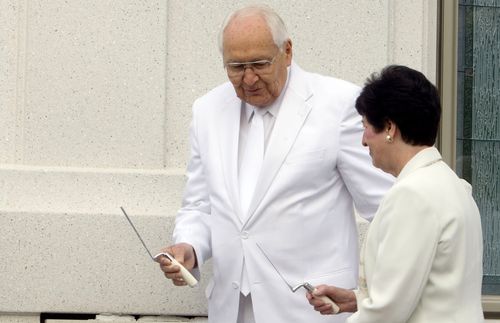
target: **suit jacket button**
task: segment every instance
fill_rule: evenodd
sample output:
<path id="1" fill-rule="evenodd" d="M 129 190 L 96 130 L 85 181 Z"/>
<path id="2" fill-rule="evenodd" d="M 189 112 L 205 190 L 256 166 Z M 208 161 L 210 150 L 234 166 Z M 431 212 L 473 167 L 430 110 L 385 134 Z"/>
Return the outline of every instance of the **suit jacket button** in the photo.
<path id="1" fill-rule="evenodd" d="M 232 284 L 233 289 L 239 289 L 239 283 L 235 281 L 233 281 Z"/>
<path id="2" fill-rule="evenodd" d="M 242 239 L 248 239 L 249 235 L 249 232 L 247 231 L 242 231 L 240 236 L 241 236 Z"/>

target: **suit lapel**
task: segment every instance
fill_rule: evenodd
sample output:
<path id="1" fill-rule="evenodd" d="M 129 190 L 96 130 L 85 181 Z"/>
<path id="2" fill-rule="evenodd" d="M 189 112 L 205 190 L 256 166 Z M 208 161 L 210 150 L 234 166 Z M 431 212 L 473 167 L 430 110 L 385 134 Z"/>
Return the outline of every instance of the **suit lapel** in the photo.
<path id="1" fill-rule="evenodd" d="M 259 204 L 267 192 L 275 177 L 282 165 L 285 159 L 310 112 L 312 107 L 308 100 L 312 97 L 312 93 L 305 82 L 304 72 L 296 65 L 292 65 L 288 87 L 287 91 L 284 98 L 270 139 L 268 145 L 259 178 L 256 185 L 256 189 L 248 211 L 247 222 L 253 215 Z"/>
<path id="2" fill-rule="evenodd" d="M 241 101 L 237 97 L 233 97 L 221 110 L 219 114 L 220 125 L 218 130 L 219 132 L 219 148 L 221 155 L 222 171 L 224 175 L 224 180 L 230 201 L 236 214 L 236 216 L 234 220 L 241 224 L 241 210 L 239 198 L 238 171 L 238 149 L 240 125 Z"/>

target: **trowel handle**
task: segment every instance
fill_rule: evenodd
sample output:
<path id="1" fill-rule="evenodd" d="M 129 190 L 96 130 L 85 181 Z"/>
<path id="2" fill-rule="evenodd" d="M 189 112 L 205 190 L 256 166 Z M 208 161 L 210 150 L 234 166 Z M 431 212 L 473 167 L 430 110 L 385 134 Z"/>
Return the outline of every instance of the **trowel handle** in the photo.
<path id="1" fill-rule="evenodd" d="M 325 295 L 319 296 L 315 295 L 314 293 L 317 289 L 309 283 L 305 282 L 299 286 L 303 286 L 306 290 L 310 292 L 313 297 L 314 298 L 322 300 L 324 303 L 329 304 L 332 306 L 333 314 L 335 314 L 339 313 L 340 309 L 338 305 L 331 299 Z"/>
<path id="2" fill-rule="evenodd" d="M 191 287 L 192 287 L 196 286 L 198 282 L 194 276 L 181 264 L 172 256 L 167 253 L 160 253 L 155 256 L 154 259 L 156 259 L 161 256 L 165 256 L 166 257 L 171 261 L 173 265 L 176 265 L 180 267 L 180 272 L 185 282 Z"/>
<path id="3" fill-rule="evenodd" d="M 312 294 L 314 298 L 320 299 L 321 300 L 327 304 L 329 304 L 331 305 L 333 310 L 333 314 L 335 314 L 339 313 L 340 309 L 338 305 L 335 302 L 325 295 L 319 296 L 315 296 L 317 295 Z"/>
<path id="4" fill-rule="evenodd" d="M 194 287 L 198 282 L 194 276 L 182 265 L 175 259 L 173 257 L 171 260 L 173 264 L 179 266 L 181 274 L 184 280 L 190 287 Z"/>

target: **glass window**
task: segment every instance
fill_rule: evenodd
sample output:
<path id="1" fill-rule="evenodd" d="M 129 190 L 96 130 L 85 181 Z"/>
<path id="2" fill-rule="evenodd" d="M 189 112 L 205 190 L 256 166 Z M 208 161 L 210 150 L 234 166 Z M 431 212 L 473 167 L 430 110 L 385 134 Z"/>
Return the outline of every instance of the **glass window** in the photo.
<path id="1" fill-rule="evenodd" d="M 484 269 L 483 294 L 491 294 L 500 295 L 500 0 L 459 0 L 458 50 L 457 100 L 456 147 L 456 170 L 458 174 L 472 184 L 475 199 L 478 204 L 482 218 L 484 241 Z"/>

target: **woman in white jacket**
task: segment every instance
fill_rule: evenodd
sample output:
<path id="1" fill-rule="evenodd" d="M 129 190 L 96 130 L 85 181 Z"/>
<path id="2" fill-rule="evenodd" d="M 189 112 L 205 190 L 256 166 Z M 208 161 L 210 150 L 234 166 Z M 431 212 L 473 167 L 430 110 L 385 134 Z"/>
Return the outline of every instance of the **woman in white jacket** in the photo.
<path id="1" fill-rule="evenodd" d="M 482 259 L 482 232 L 479 212 L 471 194 L 471 186 L 460 178 L 443 162 L 437 149 L 433 147 L 437 134 L 441 111 L 438 93 L 435 87 L 419 72 L 405 66 L 387 66 L 379 75 L 373 75 L 368 81 L 356 102 L 356 110 L 362 115 L 364 127 L 363 145 L 368 147 L 375 166 L 397 177 L 395 184 L 386 194 L 370 226 L 361 254 L 359 288 L 353 291 L 326 285 L 318 286 L 315 294 L 328 296 L 338 304 L 343 312 L 356 312 L 348 319 L 348 323 L 449 322 L 475 323 L 484 321 L 481 303 Z M 332 314 L 331 306 L 308 294 L 309 303 L 323 314 Z"/>

